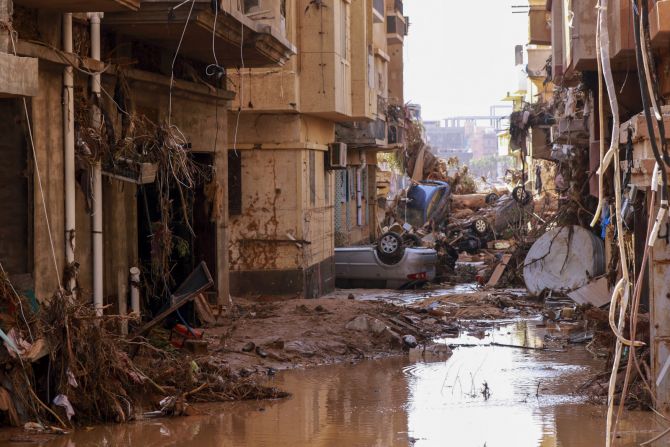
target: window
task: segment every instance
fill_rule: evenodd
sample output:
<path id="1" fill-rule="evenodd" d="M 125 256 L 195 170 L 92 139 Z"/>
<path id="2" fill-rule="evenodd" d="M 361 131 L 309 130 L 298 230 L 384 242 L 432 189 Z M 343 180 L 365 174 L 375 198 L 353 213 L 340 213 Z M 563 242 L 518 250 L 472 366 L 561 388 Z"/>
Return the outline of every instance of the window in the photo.
<path id="1" fill-rule="evenodd" d="M 242 215 L 242 153 L 239 151 L 228 151 L 228 200 L 229 216 Z"/>

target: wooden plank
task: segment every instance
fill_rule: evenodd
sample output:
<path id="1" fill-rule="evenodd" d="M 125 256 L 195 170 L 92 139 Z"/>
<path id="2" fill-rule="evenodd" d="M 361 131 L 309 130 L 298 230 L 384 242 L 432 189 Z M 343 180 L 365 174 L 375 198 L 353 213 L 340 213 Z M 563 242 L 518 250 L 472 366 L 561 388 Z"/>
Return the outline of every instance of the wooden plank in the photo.
<path id="1" fill-rule="evenodd" d="M 193 294 L 185 297 L 180 300 L 162 312 L 158 315 L 152 320 L 140 328 L 138 331 L 131 335 L 132 338 L 137 337 L 147 333 L 156 326 L 164 320 L 171 314 L 179 309 L 189 302 L 194 300 L 198 294 Z"/>
<path id="2" fill-rule="evenodd" d="M 496 267 L 486 286 L 487 287 L 495 287 L 500 280 L 509 262 L 512 258 L 512 254 L 504 254 L 501 261 Z"/>

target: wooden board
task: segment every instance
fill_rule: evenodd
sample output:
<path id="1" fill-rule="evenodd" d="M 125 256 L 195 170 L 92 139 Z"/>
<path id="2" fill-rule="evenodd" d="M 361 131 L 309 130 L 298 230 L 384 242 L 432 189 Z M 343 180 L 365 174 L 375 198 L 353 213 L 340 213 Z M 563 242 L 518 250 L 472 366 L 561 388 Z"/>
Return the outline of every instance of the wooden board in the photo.
<path id="1" fill-rule="evenodd" d="M 487 287 L 495 287 L 500 280 L 509 262 L 512 258 L 512 254 L 504 254 L 501 261 L 496 267 L 486 286 Z"/>

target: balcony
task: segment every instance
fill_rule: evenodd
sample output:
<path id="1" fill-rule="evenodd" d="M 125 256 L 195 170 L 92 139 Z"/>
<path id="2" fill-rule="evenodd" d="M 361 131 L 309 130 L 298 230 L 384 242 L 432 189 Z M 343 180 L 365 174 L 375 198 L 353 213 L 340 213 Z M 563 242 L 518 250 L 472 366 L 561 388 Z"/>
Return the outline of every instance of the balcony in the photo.
<path id="1" fill-rule="evenodd" d="M 551 48 L 528 48 L 527 52 L 528 56 L 527 73 L 530 78 L 543 78 L 547 76 L 547 71 L 546 71 L 548 60 L 551 56 Z"/>
<path id="2" fill-rule="evenodd" d="M 63 12 L 107 12 L 131 10 L 137 10 L 140 5 L 140 0 L 14 0 L 15 3 L 21 5 L 33 8 L 51 10 Z"/>
<path id="3" fill-rule="evenodd" d="M 175 9 L 181 2 L 174 0 L 141 0 L 138 11 L 110 13 L 104 17 L 103 26 L 133 38 L 154 43 L 159 46 L 174 50 L 178 46 L 181 33 L 185 31 L 180 53 L 186 57 L 208 63 L 213 62 L 211 39 L 214 35 L 219 63 L 226 67 L 238 67 L 242 65 L 242 55 L 244 66 L 248 68 L 281 65 L 291 56 L 296 53 L 295 47 L 273 27 L 255 22 L 236 9 L 221 12 L 215 25 L 215 16 L 211 6 L 211 0 L 194 0 L 193 10 L 189 17 L 190 7 L 183 5 Z"/>
<path id="4" fill-rule="evenodd" d="M 385 120 L 379 119 L 369 122 L 365 122 L 341 123 L 336 126 L 336 141 L 346 143 L 349 148 L 382 148 L 386 146 L 387 130 L 387 124 Z"/>
<path id="5" fill-rule="evenodd" d="M 384 0 L 373 0 L 373 19 L 374 23 L 384 23 L 385 13 Z"/>
<path id="6" fill-rule="evenodd" d="M 404 42 L 404 38 L 407 34 L 407 28 L 405 18 L 395 15 L 387 16 L 387 39 L 388 43 L 393 44 L 401 44 Z"/>
<path id="7" fill-rule="evenodd" d="M 532 5 L 529 11 L 529 43 L 537 45 L 551 45 L 551 27 L 549 17 L 549 12 L 547 11 L 545 6 L 537 5 Z"/>

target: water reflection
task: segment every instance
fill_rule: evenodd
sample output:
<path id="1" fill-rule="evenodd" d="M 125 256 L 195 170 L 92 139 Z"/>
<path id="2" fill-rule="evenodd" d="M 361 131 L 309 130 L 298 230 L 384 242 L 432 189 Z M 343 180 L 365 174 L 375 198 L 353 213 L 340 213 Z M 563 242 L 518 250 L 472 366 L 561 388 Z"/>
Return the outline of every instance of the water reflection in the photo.
<path id="1" fill-rule="evenodd" d="M 390 359 L 288 372 L 279 375 L 274 384 L 294 393 L 293 398 L 275 402 L 248 402 L 207 407 L 209 413 L 194 417 L 146 422 L 120 426 L 102 426 L 37 445 L 64 447 L 134 445 L 141 446 L 255 446 L 328 447 L 332 446 L 391 447 L 399 446 L 516 447 L 598 447 L 604 445 L 604 408 L 589 405 L 584 396 L 572 394 L 575 388 L 598 364 L 584 349 L 574 348 L 566 352 L 554 352 L 494 346 L 490 342 L 521 346 L 541 346 L 545 333 L 557 330 L 532 321 L 501 325 L 485 334 L 466 335 L 449 343 L 471 343 L 479 346 L 456 349 L 449 359 L 436 362 L 411 362 L 407 359 Z M 649 413 L 630 415 L 621 425 L 622 436 L 617 445 L 623 447 L 636 445 L 652 436 L 656 426 Z M 482 391 L 486 386 L 491 393 L 487 397 Z M 17 445 L 6 441 L 0 445 Z"/>

